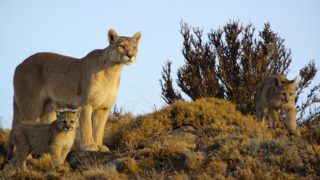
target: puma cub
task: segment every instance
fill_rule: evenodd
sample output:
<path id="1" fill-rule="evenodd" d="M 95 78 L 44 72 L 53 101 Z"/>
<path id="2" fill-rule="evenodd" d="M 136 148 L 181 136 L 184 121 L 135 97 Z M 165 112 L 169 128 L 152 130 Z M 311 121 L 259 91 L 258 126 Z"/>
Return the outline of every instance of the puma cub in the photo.
<path id="1" fill-rule="evenodd" d="M 46 153 L 50 153 L 52 161 L 53 168 L 64 163 L 65 159 L 71 148 L 73 144 L 75 139 L 77 126 L 79 117 L 79 113 L 70 109 L 69 111 L 57 112 L 57 119 L 50 124 L 19 124 L 13 128 L 10 134 L 8 145 L 8 153 L 7 158 L 11 160 L 12 154 L 14 155 L 12 163 L 16 164 L 21 170 L 26 170 L 26 160 L 27 156 L 31 153 L 40 154 Z M 13 153 L 13 149 L 15 145 L 15 149 L 16 147 L 14 154 Z"/>
<path id="2" fill-rule="evenodd" d="M 296 85 L 295 80 L 288 80 L 285 76 L 281 75 L 272 75 L 274 76 L 269 76 L 265 78 L 258 84 L 256 88 L 255 99 L 255 107 L 256 111 L 255 115 L 257 119 L 262 120 L 266 120 L 271 121 L 273 127 L 275 127 L 276 123 L 280 121 L 280 110 L 284 110 L 286 114 L 286 126 L 291 134 L 298 136 L 300 136 L 300 132 L 297 128 L 296 121 L 296 111 L 295 107 L 296 89 Z"/>

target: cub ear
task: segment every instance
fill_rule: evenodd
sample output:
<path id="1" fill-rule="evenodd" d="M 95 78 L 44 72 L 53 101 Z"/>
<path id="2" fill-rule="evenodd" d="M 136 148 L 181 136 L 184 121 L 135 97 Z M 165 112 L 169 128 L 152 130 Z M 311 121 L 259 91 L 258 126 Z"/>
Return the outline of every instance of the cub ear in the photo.
<path id="1" fill-rule="evenodd" d="M 114 44 L 115 40 L 116 42 L 119 37 L 115 30 L 111 29 L 110 29 L 108 33 L 108 40 L 111 45 L 113 42 Z"/>
<path id="2" fill-rule="evenodd" d="M 61 117 L 61 110 L 57 110 L 55 111 L 56 113 L 57 118 Z"/>
<path id="3" fill-rule="evenodd" d="M 294 80 L 288 80 L 289 84 L 290 82 L 291 84 L 296 82 L 296 78 L 292 79 Z"/>
<path id="4" fill-rule="evenodd" d="M 139 41 L 141 37 L 141 32 L 138 32 L 134 34 L 132 38 L 135 39 L 136 42 L 140 42 Z"/>
<path id="5" fill-rule="evenodd" d="M 71 109 L 73 110 L 69 110 L 74 114 L 75 114 L 76 118 L 79 119 L 80 117 L 80 113 L 79 109 Z"/>
<path id="6" fill-rule="evenodd" d="M 275 76 L 277 77 L 274 77 L 275 84 L 276 86 L 280 86 L 281 84 L 281 79 L 280 81 L 279 77 Z"/>
<path id="7" fill-rule="evenodd" d="M 78 111 L 76 114 L 76 119 L 79 120 L 81 115 L 82 114 Z"/>

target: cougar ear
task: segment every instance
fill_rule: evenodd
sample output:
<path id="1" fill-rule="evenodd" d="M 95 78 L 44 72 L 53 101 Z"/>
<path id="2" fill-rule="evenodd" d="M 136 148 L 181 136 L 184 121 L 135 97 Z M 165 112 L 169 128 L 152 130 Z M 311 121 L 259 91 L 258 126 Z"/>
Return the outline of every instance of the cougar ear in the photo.
<path id="1" fill-rule="evenodd" d="M 108 33 L 108 39 L 110 44 L 114 43 L 116 40 L 117 42 L 117 40 L 119 37 L 115 30 L 111 29 L 110 29 Z"/>
<path id="2" fill-rule="evenodd" d="M 280 81 L 279 77 L 275 76 L 277 77 L 274 77 L 275 83 L 276 86 L 280 86 L 281 84 L 281 79 Z"/>
<path id="3" fill-rule="evenodd" d="M 139 41 L 141 37 L 141 32 L 138 32 L 134 34 L 132 38 L 135 39 L 136 42 L 140 42 Z"/>

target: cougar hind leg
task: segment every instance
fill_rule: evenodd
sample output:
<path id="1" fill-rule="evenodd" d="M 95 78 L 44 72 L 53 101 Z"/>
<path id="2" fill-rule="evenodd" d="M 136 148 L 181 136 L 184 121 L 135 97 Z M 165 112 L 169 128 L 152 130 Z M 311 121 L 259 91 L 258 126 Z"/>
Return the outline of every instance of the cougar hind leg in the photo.
<path id="1" fill-rule="evenodd" d="M 52 102 L 50 101 L 46 101 L 46 103 L 44 103 L 43 110 L 40 117 L 40 123 L 43 123 L 48 124 L 52 122 L 56 119 L 56 115 L 55 108 Z"/>
<path id="2" fill-rule="evenodd" d="M 22 98 L 18 100 L 18 104 L 16 100 L 14 100 L 14 107 L 13 120 L 13 124 L 11 125 L 15 126 L 15 124 L 19 124 L 21 122 L 26 122 L 24 121 L 32 122 L 34 123 L 38 121 L 41 115 L 43 108 L 43 104 L 39 98 L 33 99 L 35 98 Z"/>

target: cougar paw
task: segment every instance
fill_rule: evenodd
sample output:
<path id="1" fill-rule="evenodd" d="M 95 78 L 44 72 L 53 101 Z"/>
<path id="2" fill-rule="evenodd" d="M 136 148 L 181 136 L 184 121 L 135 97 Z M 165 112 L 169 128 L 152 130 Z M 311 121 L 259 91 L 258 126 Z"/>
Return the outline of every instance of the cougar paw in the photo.
<path id="1" fill-rule="evenodd" d="M 291 129 L 290 134 L 294 135 L 298 137 L 301 137 L 301 134 L 299 130 L 292 130 Z"/>
<path id="2" fill-rule="evenodd" d="M 83 151 L 99 151 L 99 149 L 97 145 L 95 144 L 91 144 L 89 145 L 85 145 L 80 149 Z"/>
<path id="3" fill-rule="evenodd" d="M 104 145 L 98 145 L 98 150 L 101 152 L 109 152 L 110 151 L 108 147 Z"/>

